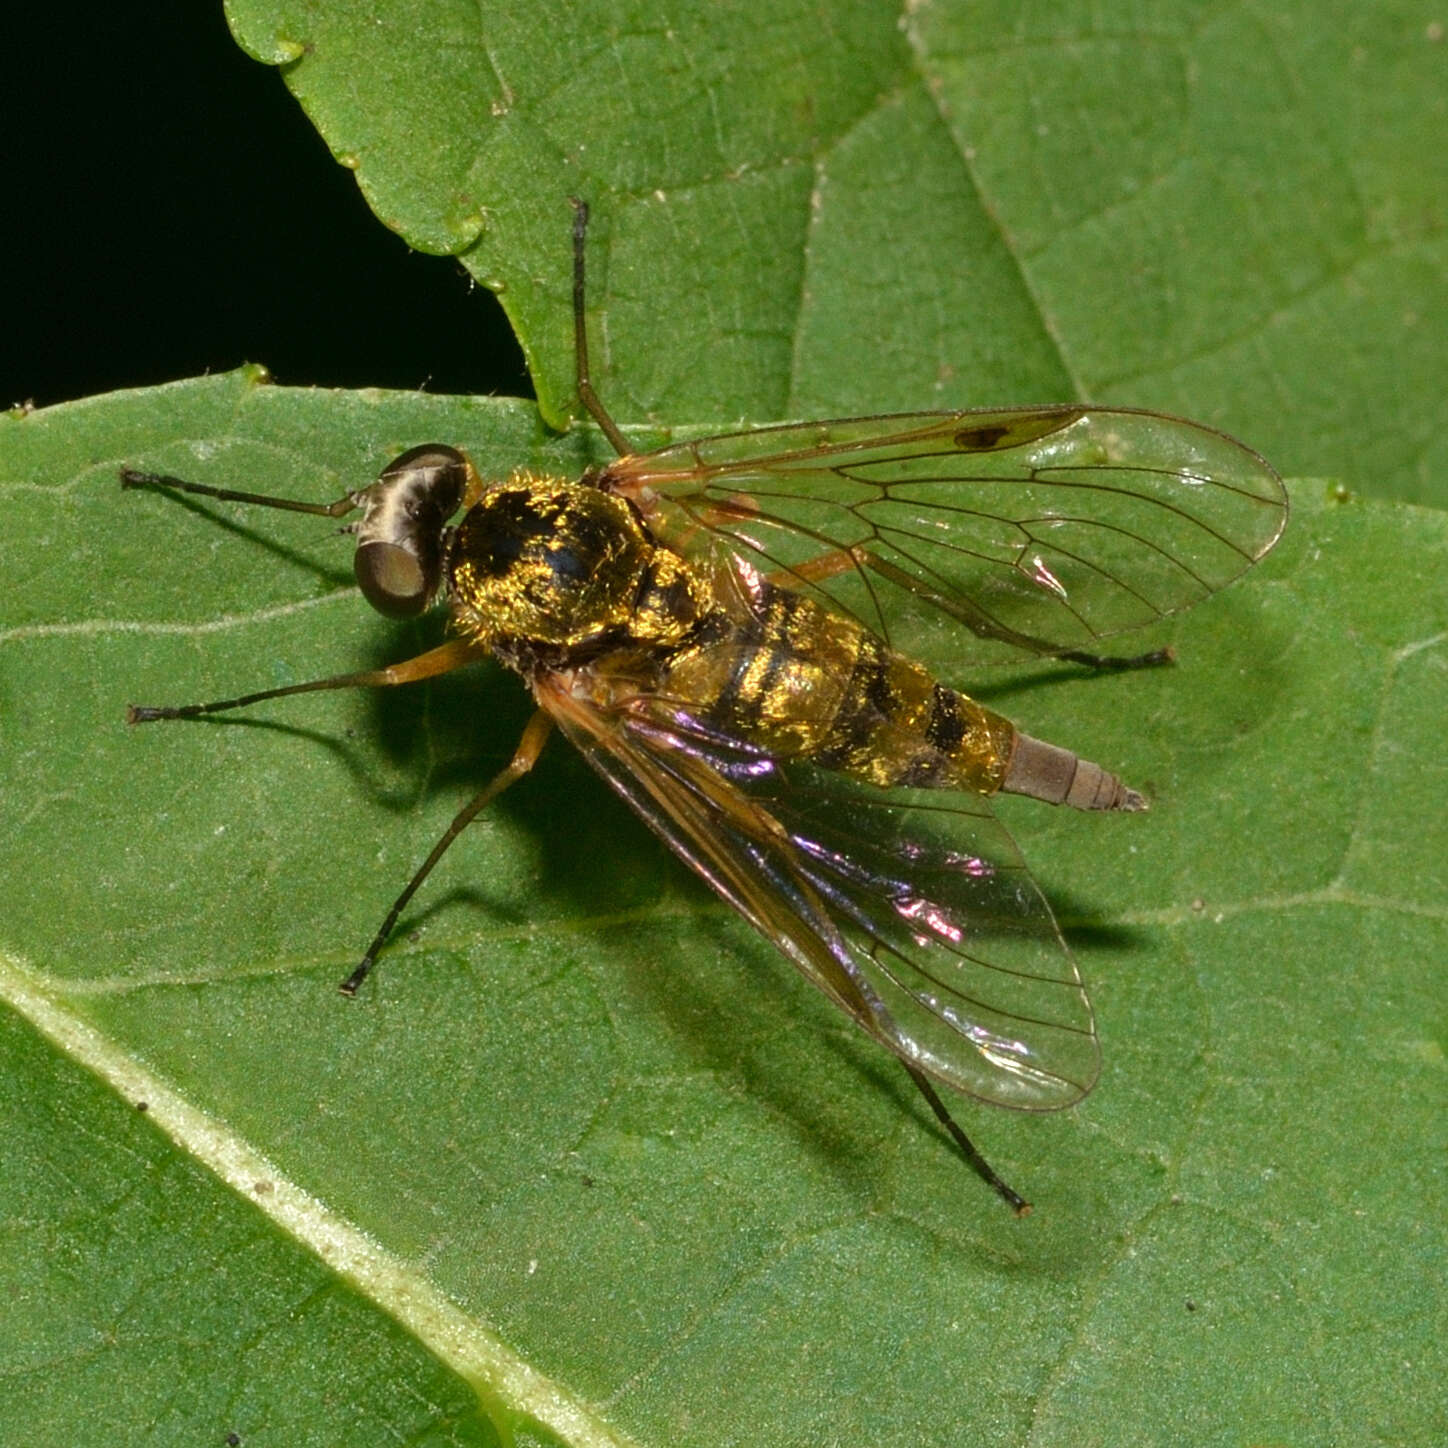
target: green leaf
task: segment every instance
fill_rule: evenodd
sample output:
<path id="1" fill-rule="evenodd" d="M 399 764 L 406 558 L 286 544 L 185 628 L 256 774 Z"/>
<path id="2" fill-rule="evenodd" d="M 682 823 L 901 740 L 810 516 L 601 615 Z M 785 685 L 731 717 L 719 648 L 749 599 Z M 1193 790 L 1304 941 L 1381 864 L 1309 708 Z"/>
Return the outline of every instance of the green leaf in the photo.
<path id="1" fill-rule="evenodd" d="M 1187 414 L 1249 439 L 1286 473 L 1343 476 L 1386 496 L 1448 504 L 1441 407 L 1448 361 L 1448 151 L 1448 51 L 1440 25 L 1406 0 L 1323 13 L 1317 4 L 1224 10 L 1192 1 L 1018 7 L 964 0 L 894 7 L 777 0 L 768 6 L 628 0 L 476 6 L 433 0 L 321 6 L 298 0 L 228 0 L 232 27 L 250 53 L 276 65 L 382 220 L 421 250 L 454 253 L 503 300 L 534 370 L 543 415 L 559 426 L 572 406 L 572 346 L 568 322 L 568 194 L 593 203 L 591 297 L 603 394 L 619 418 L 751 420 L 1087 398 Z"/>
<path id="2" fill-rule="evenodd" d="M 520 403 L 276 389 L 242 373 L 6 418 L 0 428 L 8 574 L 0 735 L 7 893 L 0 986 L 18 1017 L 5 1032 L 4 1219 L 11 1243 L 0 1438 L 16 1442 L 149 1441 L 338 1442 L 799 1443 L 1107 1442 L 1432 1443 L 1441 1437 L 1444 1110 L 1441 990 L 1448 878 L 1440 736 L 1448 700 L 1448 606 L 1441 590 L 1389 588 L 1405 557 L 1431 578 L 1448 562 L 1442 513 L 1333 500 L 1320 484 L 1298 486 L 1288 540 L 1253 576 L 1180 622 L 1175 669 L 1092 679 L 1043 668 L 991 697 L 1034 732 L 1090 751 L 1153 794 L 1149 815 L 1095 819 L 1010 800 L 1008 818 L 1074 937 L 1099 1008 L 1106 1074 L 1082 1108 L 1051 1117 L 967 1110 L 967 1126 L 1037 1210 L 1021 1223 L 961 1167 L 896 1068 L 689 876 L 563 747 L 476 823 L 431 879 L 361 1000 L 335 992 L 388 903 L 459 804 L 507 758 L 529 709 L 518 683 L 490 666 L 408 689 L 292 698 L 225 722 L 127 728 L 123 706 L 213 697 L 407 656 L 433 632 L 366 618 L 347 582 L 347 545 L 318 520 L 119 490 L 120 461 L 303 497 L 335 497 L 395 451 L 435 436 L 466 446 L 490 472 L 522 463 L 576 473 L 580 442 L 547 437 Z"/>
<path id="3" fill-rule="evenodd" d="M 124 704 L 207 698 L 406 657 L 437 633 L 363 616 L 344 544 L 315 521 L 118 491 L 123 461 L 241 487 L 333 498 L 416 441 L 464 445 L 490 474 L 525 463 L 576 476 L 593 443 L 547 433 L 532 407 L 484 400 L 272 389 L 238 374 L 0 419 L 8 587 L 0 611 L 0 738 L 7 907 L 0 933 L 5 1321 L 0 1442 L 357 1443 L 1323 1443 L 1444 1439 L 1443 1011 L 1436 976 L 1448 942 L 1441 733 L 1448 706 L 1444 517 L 1296 485 L 1288 539 L 1255 575 L 1181 622 L 1176 670 L 1098 680 L 1038 669 L 990 697 L 1034 732 L 1086 750 L 1153 794 L 1150 815 L 1099 821 L 1010 800 L 1002 807 L 1072 935 L 1099 1009 L 1106 1074 L 1082 1108 L 1051 1118 L 968 1111 L 966 1126 L 1037 1210 L 1018 1223 L 961 1167 L 898 1071 L 686 874 L 565 748 L 553 748 L 449 853 L 358 1002 L 333 989 L 456 807 L 506 760 L 530 711 L 517 682 L 488 667 L 412 689 L 296 698 L 226 722 L 127 730 Z M 572 406 L 567 195 L 594 203 L 589 301 L 602 395 L 625 425 L 1092 398 L 1182 411 L 1246 436 L 1286 471 L 1342 477 L 1355 489 L 1443 503 L 1445 46 L 1417 9 L 1395 3 L 1324 18 L 1320 8 L 869 6 L 461 6 L 442 0 L 327 7 L 231 3 L 241 42 L 282 72 L 388 225 L 501 290 L 556 425 Z"/>

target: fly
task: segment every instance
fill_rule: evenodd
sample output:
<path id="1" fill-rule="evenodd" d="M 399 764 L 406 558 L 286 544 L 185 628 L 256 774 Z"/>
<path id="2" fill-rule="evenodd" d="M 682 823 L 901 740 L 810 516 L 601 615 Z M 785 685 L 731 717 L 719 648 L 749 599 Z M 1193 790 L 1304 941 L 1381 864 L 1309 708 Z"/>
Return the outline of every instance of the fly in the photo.
<path id="1" fill-rule="evenodd" d="M 870 1036 L 894 1053 L 968 1163 L 1020 1215 L 1030 1205 L 995 1172 L 949 1113 L 937 1085 L 1013 1109 L 1056 1110 L 1080 1101 L 1097 1079 L 1100 1053 L 1090 1002 L 1049 906 L 989 801 L 1003 791 L 1083 810 L 1142 811 L 1146 798 L 1104 767 L 1028 734 L 920 665 L 901 644 L 913 622 L 945 619 L 962 659 L 998 647 L 1105 670 L 1161 664 L 1169 651 L 1110 658 L 1095 651 L 1101 637 L 1156 622 L 1203 599 L 1258 561 L 1279 539 L 1288 511 L 1281 479 L 1259 455 L 1214 430 L 1159 414 L 1079 405 L 893 415 L 764 427 L 634 452 L 590 384 L 584 302 L 586 206 L 574 203 L 573 300 L 578 396 L 619 456 L 576 480 L 519 470 L 505 480 L 483 478 L 463 451 L 433 442 L 403 452 L 373 483 L 326 504 L 296 502 L 123 469 L 121 482 L 352 520 L 355 577 L 367 602 L 389 618 L 411 618 L 445 600 L 452 630 L 446 642 L 402 663 L 196 705 L 129 708 L 129 723 L 196 717 L 307 691 L 413 683 L 492 656 L 519 673 L 537 705 L 510 763 L 458 813 L 396 900 L 342 991 L 355 995 L 412 896 L 455 839 L 494 797 L 531 769 L 555 728 L 688 865 Z"/>

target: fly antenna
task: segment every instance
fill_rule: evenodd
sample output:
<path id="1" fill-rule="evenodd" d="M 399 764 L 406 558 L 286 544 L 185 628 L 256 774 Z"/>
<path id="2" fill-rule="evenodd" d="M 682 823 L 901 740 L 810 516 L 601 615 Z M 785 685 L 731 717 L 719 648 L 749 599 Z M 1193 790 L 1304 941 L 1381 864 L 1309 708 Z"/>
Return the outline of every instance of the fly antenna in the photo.
<path id="1" fill-rule="evenodd" d="M 573 310 L 577 391 L 580 400 L 620 456 L 631 455 L 633 449 L 597 396 L 591 383 L 589 371 L 587 333 L 585 315 L 585 241 L 589 212 L 587 203 L 577 198 L 569 198 L 575 210 L 573 229 Z"/>
<path id="2" fill-rule="evenodd" d="M 333 518 L 343 517 L 360 505 L 357 494 L 348 493 L 332 502 L 323 504 L 219 488 L 180 479 L 173 476 L 139 471 L 124 467 L 119 470 L 122 489 L 146 488 L 184 492 L 225 501 L 239 502 Z"/>

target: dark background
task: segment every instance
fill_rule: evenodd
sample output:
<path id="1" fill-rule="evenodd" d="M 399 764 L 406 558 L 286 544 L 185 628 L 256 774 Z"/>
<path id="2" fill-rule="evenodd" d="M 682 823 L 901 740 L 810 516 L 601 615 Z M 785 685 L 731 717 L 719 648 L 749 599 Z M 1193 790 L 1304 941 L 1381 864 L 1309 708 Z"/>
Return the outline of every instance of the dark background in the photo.
<path id="1" fill-rule="evenodd" d="M 280 383 L 532 396 L 521 352 L 494 297 L 471 283 L 456 261 L 414 253 L 370 214 L 350 173 L 335 163 L 275 70 L 250 60 L 229 38 L 218 0 L 148 0 L 144 3 L 66 12 L 62 22 L 18 12 L 8 19 L 0 86 L 8 199 L 6 287 L 0 314 L 0 407 L 30 399 L 41 405 L 263 362 Z"/>

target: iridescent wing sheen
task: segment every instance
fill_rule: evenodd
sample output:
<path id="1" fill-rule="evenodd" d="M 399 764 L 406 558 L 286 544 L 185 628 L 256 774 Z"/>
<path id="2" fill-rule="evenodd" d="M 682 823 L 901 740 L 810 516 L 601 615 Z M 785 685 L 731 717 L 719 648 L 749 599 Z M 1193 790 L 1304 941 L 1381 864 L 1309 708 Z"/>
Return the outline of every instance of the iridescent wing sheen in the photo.
<path id="1" fill-rule="evenodd" d="M 979 636 L 1041 653 L 1091 649 L 1101 637 L 1155 622 L 1206 597 L 1249 567 L 1273 546 L 1285 525 L 1288 504 L 1280 478 L 1260 456 L 1223 434 L 1184 420 L 1148 412 L 1064 406 L 1007 410 L 905 414 L 777 426 L 689 441 L 618 459 L 602 471 L 601 483 L 635 502 L 661 540 L 684 552 L 716 539 L 761 571 L 853 615 L 881 637 L 903 644 L 910 620 L 941 611 Z"/>
<path id="2" fill-rule="evenodd" d="M 1099 1053 L 1089 1001 L 1050 910 L 1011 839 L 983 797 L 940 791 L 882 790 L 806 764 L 783 765 L 756 746 L 722 734 L 662 698 L 643 695 L 603 708 L 580 696 L 577 679 L 568 687 L 545 678 L 534 683 L 539 701 L 592 766 L 699 875 L 877 1041 L 939 1082 L 993 1104 L 1029 1110 L 1059 1109 L 1081 1098 L 1097 1079 Z"/>

